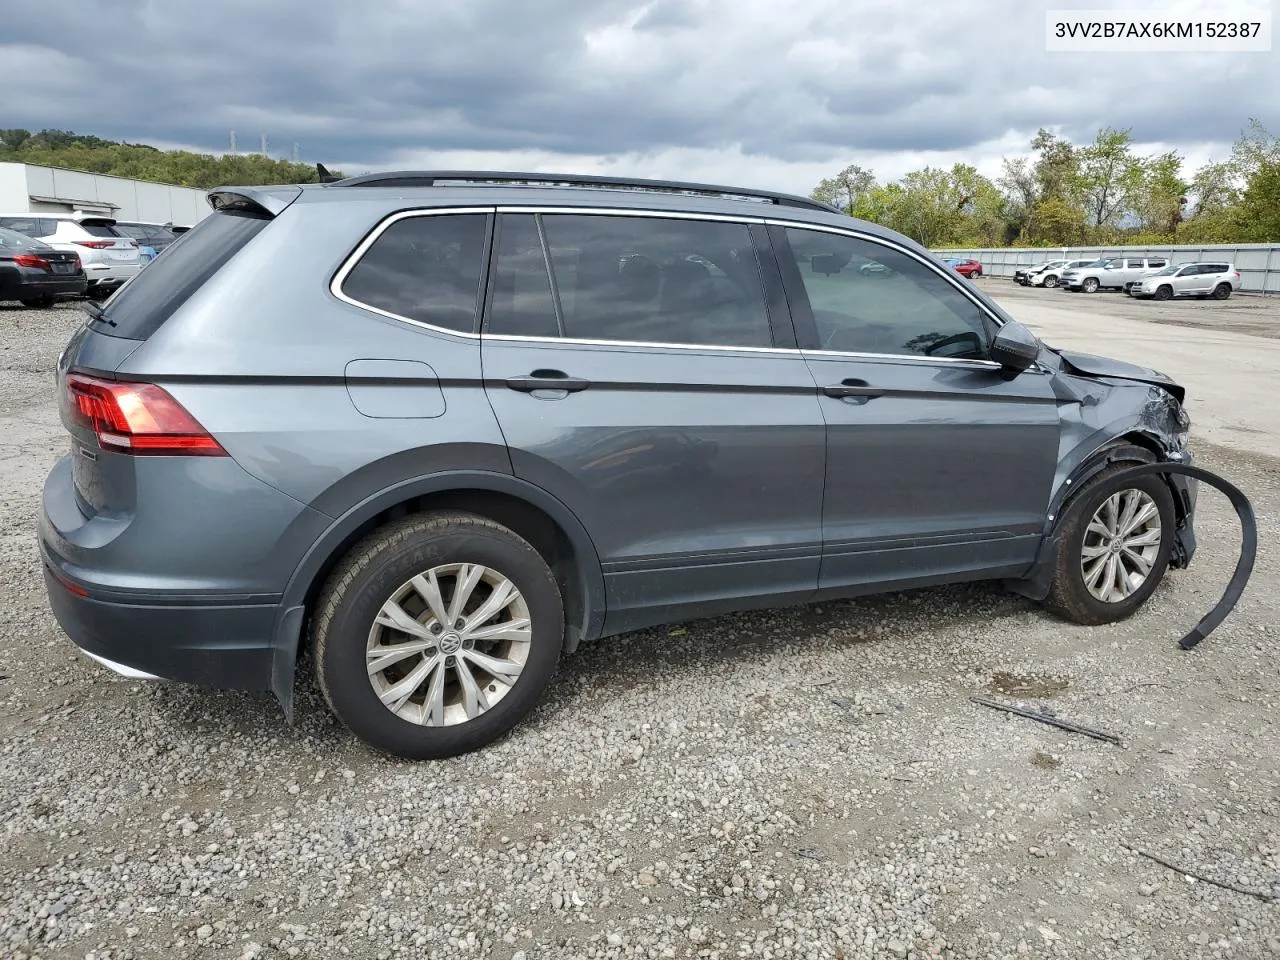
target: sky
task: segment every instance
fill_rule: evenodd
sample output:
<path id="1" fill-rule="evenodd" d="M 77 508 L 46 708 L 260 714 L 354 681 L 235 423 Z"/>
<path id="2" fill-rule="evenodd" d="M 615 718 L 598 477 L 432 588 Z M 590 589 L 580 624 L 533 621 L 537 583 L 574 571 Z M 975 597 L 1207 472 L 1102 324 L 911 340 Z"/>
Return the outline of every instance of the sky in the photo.
<path id="1" fill-rule="evenodd" d="M 997 176 L 1002 156 L 1024 154 L 1040 126 L 1082 143 L 1103 126 L 1129 128 L 1144 150 L 1178 149 L 1190 168 L 1224 156 L 1251 116 L 1280 134 L 1280 53 L 1048 53 L 1045 48 L 1045 11 L 1052 9 L 1206 9 L 1206 3 L 1090 0 L 789 0 L 370 0 L 365 4 L 292 0 L 75 0 L 62 4 L 6 3 L 0 41 L 8 94 L 0 102 L 0 127 L 54 128 L 206 152 L 224 152 L 234 128 L 241 153 L 256 150 L 264 133 L 270 154 L 320 162 L 349 174 L 398 168 L 509 169 L 595 173 L 705 181 L 809 193 L 818 180 L 856 162 L 886 181 L 918 167 L 966 162 Z M 1275 11 L 1278 0 L 1228 0 L 1231 15 L 1258 9 Z"/>

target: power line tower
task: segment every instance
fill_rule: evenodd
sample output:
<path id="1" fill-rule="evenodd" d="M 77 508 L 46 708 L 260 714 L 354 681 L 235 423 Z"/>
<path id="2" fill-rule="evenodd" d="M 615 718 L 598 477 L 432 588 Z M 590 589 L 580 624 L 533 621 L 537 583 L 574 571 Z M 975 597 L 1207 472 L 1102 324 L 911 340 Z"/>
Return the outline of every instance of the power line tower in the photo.
<path id="1" fill-rule="evenodd" d="M 236 131 L 232 128 L 229 132 L 230 146 L 230 154 L 234 156 L 237 154 L 237 144 Z"/>

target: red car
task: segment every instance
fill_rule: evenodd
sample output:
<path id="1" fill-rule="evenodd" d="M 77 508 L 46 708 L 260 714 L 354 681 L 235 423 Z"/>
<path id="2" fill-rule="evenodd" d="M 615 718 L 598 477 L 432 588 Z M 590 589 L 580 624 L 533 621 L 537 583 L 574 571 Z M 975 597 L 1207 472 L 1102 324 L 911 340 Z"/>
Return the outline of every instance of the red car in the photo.
<path id="1" fill-rule="evenodd" d="M 970 279 L 974 279 L 983 275 L 983 269 L 981 264 L 976 260 L 960 258 L 948 258 L 943 261 L 963 276 Z"/>

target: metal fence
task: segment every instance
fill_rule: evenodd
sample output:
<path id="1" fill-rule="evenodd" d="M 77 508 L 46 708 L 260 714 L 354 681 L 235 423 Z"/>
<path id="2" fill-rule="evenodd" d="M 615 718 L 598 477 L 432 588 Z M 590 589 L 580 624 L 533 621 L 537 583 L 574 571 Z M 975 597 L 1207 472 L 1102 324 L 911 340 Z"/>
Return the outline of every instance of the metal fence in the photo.
<path id="1" fill-rule="evenodd" d="M 1015 269 L 1057 259 L 1103 258 L 1125 256 L 1164 256 L 1174 264 L 1201 261 L 1224 261 L 1233 263 L 1241 275 L 1240 291 L 1264 294 L 1280 294 L 1280 245 L 1260 244 L 1221 244 L 1193 246 L 1127 246 L 1105 247 L 957 249 L 935 250 L 936 254 L 943 257 L 964 257 L 978 260 L 982 265 L 984 274 L 990 276 L 1011 277 Z"/>

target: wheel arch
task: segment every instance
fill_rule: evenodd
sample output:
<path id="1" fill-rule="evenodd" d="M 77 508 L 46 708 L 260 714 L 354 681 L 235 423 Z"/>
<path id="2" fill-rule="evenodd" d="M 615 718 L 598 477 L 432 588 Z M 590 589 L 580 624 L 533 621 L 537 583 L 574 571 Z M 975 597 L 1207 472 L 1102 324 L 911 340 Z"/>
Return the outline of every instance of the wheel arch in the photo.
<path id="1" fill-rule="evenodd" d="M 1089 480 L 1110 465 L 1118 463 L 1152 463 L 1166 458 L 1163 448 L 1157 436 L 1138 429 L 1132 429 L 1112 437 L 1081 459 L 1054 493 L 1047 512 L 1046 528 L 1035 560 L 1024 578 L 1004 581 L 1006 588 L 1038 602 L 1048 597 L 1060 541 L 1061 520 L 1071 499 L 1088 484 Z M 1175 495 L 1175 506 L 1180 501 Z"/>
<path id="2" fill-rule="evenodd" d="M 298 563 L 284 591 L 275 634 L 272 689 L 290 716 L 296 658 L 308 634 L 306 627 L 318 593 L 330 572 L 355 542 L 380 525 L 405 515 L 439 509 L 463 510 L 491 518 L 529 541 L 545 557 L 563 591 L 566 615 L 565 652 L 571 652 L 583 641 L 598 637 L 605 619 L 605 588 L 600 562 L 592 539 L 578 518 L 563 502 L 541 488 L 510 475 L 480 471 L 452 471 L 406 480 L 366 497 L 335 520 Z"/>

